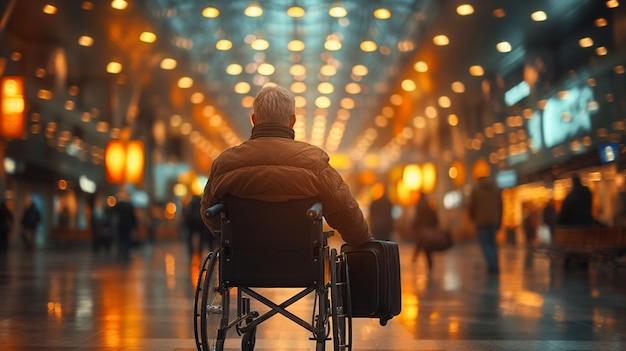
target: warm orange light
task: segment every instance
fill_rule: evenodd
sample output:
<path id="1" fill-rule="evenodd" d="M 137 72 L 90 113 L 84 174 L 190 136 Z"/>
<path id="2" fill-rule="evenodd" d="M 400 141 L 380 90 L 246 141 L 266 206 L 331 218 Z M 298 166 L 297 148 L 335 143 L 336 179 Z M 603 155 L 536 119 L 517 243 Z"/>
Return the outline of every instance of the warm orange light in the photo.
<path id="1" fill-rule="evenodd" d="M 143 178 L 144 162 L 144 151 L 143 142 L 137 140 L 133 140 L 128 142 L 126 150 L 126 181 L 129 183 L 136 184 L 140 184 Z"/>
<path id="2" fill-rule="evenodd" d="M 110 140 L 107 144 L 105 151 L 105 170 L 107 182 L 114 184 L 131 183 L 136 184 L 141 183 L 143 178 L 144 160 L 144 155 L 143 142 L 135 140 L 130 141 L 126 143 L 120 140 Z"/>
<path id="3" fill-rule="evenodd" d="M 460 187 L 461 186 L 465 183 L 466 176 L 466 172 L 465 165 L 460 161 L 453 161 L 450 167 L 449 171 L 449 175 L 452 180 L 453 184 Z"/>
<path id="4" fill-rule="evenodd" d="M 421 170 L 419 166 L 415 164 L 407 165 L 404 169 L 402 177 L 402 182 L 404 186 L 407 190 L 411 190 L 415 191 L 421 189 L 423 179 Z"/>
<path id="5" fill-rule="evenodd" d="M 437 173 L 435 165 L 431 161 L 422 165 L 422 193 L 429 194 L 433 192 L 435 188 L 437 179 Z"/>
<path id="6" fill-rule="evenodd" d="M 24 132 L 24 119 L 25 105 L 24 92 L 23 77 L 13 76 L 5 76 L 0 82 L 0 98 L 1 102 L 0 115 L 0 136 L 7 138 L 17 139 L 22 137 Z"/>
<path id="7" fill-rule="evenodd" d="M 472 175 L 474 179 L 478 179 L 482 177 L 489 176 L 490 174 L 490 168 L 488 163 L 485 159 L 481 158 L 480 157 L 474 164 L 472 168 Z"/>

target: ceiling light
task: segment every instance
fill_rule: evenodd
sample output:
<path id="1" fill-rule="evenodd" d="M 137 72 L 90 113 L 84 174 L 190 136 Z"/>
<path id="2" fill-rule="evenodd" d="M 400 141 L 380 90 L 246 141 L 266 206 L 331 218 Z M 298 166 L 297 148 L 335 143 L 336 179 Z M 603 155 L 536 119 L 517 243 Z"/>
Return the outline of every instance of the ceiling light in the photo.
<path id="1" fill-rule="evenodd" d="M 115 9 L 120 10 L 127 9 L 125 8 L 129 5 L 128 4 L 125 0 L 113 0 L 111 3 L 111 7 Z"/>
<path id="2" fill-rule="evenodd" d="M 85 47 L 89 47 L 93 45 L 93 39 L 92 37 L 83 35 L 84 36 L 80 36 L 78 40 L 78 44 Z"/>
<path id="3" fill-rule="evenodd" d="M 450 108 L 451 106 L 451 101 L 449 97 L 447 96 L 440 96 L 438 99 L 438 103 L 440 107 L 445 108 Z"/>
<path id="4" fill-rule="evenodd" d="M 217 41 L 215 46 L 217 50 L 226 51 L 231 49 L 233 45 L 232 42 L 226 39 L 222 39 L 218 41 Z"/>
<path id="5" fill-rule="evenodd" d="M 603 56 L 607 55 L 608 51 L 606 47 L 602 46 L 597 48 L 596 49 L 596 54 L 599 56 Z"/>
<path id="6" fill-rule="evenodd" d="M 305 45 L 303 41 L 299 40 L 293 40 L 289 42 L 287 46 L 288 50 L 289 50 L 293 52 L 299 52 L 304 50 L 305 49 Z"/>
<path id="7" fill-rule="evenodd" d="M 333 17 L 338 18 L 344 17 L 347 15 L 347 11 L 343 6 L 339 5 L 333 5 L 329 10 L 329 15 Z"/>
<path id="8" fill-rule="evenodd" d="M 416 90 L 416 84 L 413 80 L 409 79 L 406 79 L 402 81 L 401 86 L 403 90 L 408 92 L 412 92 Z"/>
<path id="9" fill-rule="evenodd" d="M 607 0 L 606 2 L 606 6 L 609 8 L 615 8 L 619 6 L 619 1 L 617 0 Z"/>
<path id="10" fill-rule="evenodd" d="M 352 73 L 357 76 L 364 76 L 368 74 L 368 68 L 364 65 L 358 64 L 360 65 L 355 65 L 352 70 Z"/>
<path id="11" fill-rule="evenodd" d="M 543 11 L 536 11 L 531 14 L 531 17 L 533 21 L 539 22 L 547 20 L 547 14 Z"/>
<path id="12" fill-rule="evenodd" d="M 497 43 L 496 47 L 499 52 L 506 53 L 511 51 L 512 49 L 511 44 L 508 42 L 504 41 Z"/>
<path id="13" fill-rule="evenodd" d="M 178 81 L 178 87 L 183 89 L 188 88 L 190 88 L 193 84 L 193 79 L 189 77 L 181 77 Z"/>
<path id="14" fill-rule="evenodd" d="M 433 119 L 437 117 L 437 110 L 435 107 L 431 106 L 427 106 L 425 109 L 425 113 L 426 117 Z"/>
<path id="15" fill-rule="evenodd" d="M 295 7 L 292 7 L 287 10 L 287 14 L 291 17 L 298 18 L 303 17 L 305 14 L 305 10 L 301 7 L 297 6 L 293 6 Z"/>
<path id="16" fill-rule="evenodd" d="M 334 35 L 330 35 L 327 39 L 324 45 L 325 49 L 329 50 L 330 51 L 336 51 L 340 49 L 341 49 L 342 45 L 338 37 Z"/>
<path id="17" fill-rule="evenodd" d="M 177 67 L 177 62 L 175 59 L 171 58 L 165 58 L 161 61 L 160 66 L 160 68 L 166 70 L 172 70 Z"/>
<path id="18" fill-rule="evenodd" d="M 357 94 L 361 92 L 361 89 L 359 84 L 352 82 L 353 83 L 348 83 L 345 88 L 345 91 L 349 94 Z"/>
<path id="19" fill-rule="evenodd" d="M 275 71 L 275 69 L 273 65 L 267 63 L 264 63 L 260 64 L 257 70 L 259 74 L 266 76 L 272 75 Z"/>
<path id="20" fill-rule="evenodd" d="M 315 101 L 315 106 L 322 109 L 330 107 L 331 103 L 331 102 L 329 98 L 325 96 L 320 96 L 322 97 L 318 97 Z"/>
<path id="21" fill-rule="evenodd" d="M 493 12 L 492 13 L 495 18 L 502 18 L 506 16 L 506 11 L 504 9 L 500 8 L 493 10 Z"/>
<path id="22" fill-rule="evenodd" d="M 268 41 L 264 39 L 255 39 L 251 44 L 251 46 L 254 50 L 261 51 L 268 49 L 270 45 Z"/>
<path id="23" fill-rule="evenodd" d="M 445 35 L 438 35 L 434 37 L 433 38 L 433 43 L 438 46 L 447 46 L 449 43 L 449 38 Z"/>
<path id="24" fill-rule="evenodd" d="M 47 14 L 51 15 L 56 13 L 57 12 L 57 8 L 53 5 L 49 4 L 46 4 L 43 8 L 42 12 L 43 11 L 46 15 Z"/>
<path id="25" fill-rule="evenodd" d="M 465 87 L 463 83 L 458 81 L 454 82 L 453 82 L 451 86 L 452 91 L 456 93 L 464 93 L 465 91 Z"/>
<path id="26" fill-rule="evenodd" d="M 346 112 L 340 115 L 344 117 L 341 117 L 347 119 L 350 117 L 349 113 L 350 112 L 345 110 L 350 110 L 354 108 L 355 107 L 355 103 L 353 99 L 348 97 L 341 99 L 340 104 L 340 105 Z"/>
<path id="27" fill-rule="evenodd" d="M 469 71 L 472 76 L 483 76 L 484 74 L 484 69 L 479 65 L 474 65 L 469 68 Z"/>
<path id="28" fill-rule="evenodd" d="M 115 74 L 120 73 L 122 69 L 122 67 L 121 63 L 113 61 L 112 61 L 107 64 L 106 70 L 108 73 Z"/>
<path id="29" fill-rule="evenodd" d="M 294 76 L 302 76 L 306 74 L 306 69 L 303 65 L 297 64 L 290 67 L 292 68 L 289 69 L 289 73 Z"/>
<path id="30" fill-rule="evenodd" d="M 390 101 L 392 105 L 398 106 L 402 105 L 403 101 L 403 99 L 401 95 L 397 94 L 394 94 L 390 96 Z"/>
<path id="31" fill-rule="evenodd" d="M 604 18 L 599 18 L 594 21 L 594 25 L 597 27 L 603 27 L 607 26 L 608 23 L 606 19 Z"/>
<path id="32" fill-rule="evenodd" d="M 322 66 L 320 70 L 320 73 L 323 75 L 328 77 L 333 76 L 336 74 L 336 67 L 330 64 L 325 64 L 327 65 Z"/>
<path id="33" fill-rule="evenodd" d="M 450 114 L 448 117 L 448 124 L 451 126 L 457 126 L 459 122 L 459 119 L 457 115 L 455 114 Z"/>
<path id="34" fill-rule="evenodd" d="M 417 61 L 413 66 L 414 70 L 421 73 L 427 72 L 429 68 L 428 67 L 427 63 L 426 63 L 423 61 Z"/>
<path id="35" fill-rule="evenodd" d="M 251 87 L 249 83 L 245 82 L 239 82 L 235 85 L 234 90 L 235 92 L 239 94 L 247 94 L 251 89 Z"/>
<path id="36" fill-rule="evenodd" d="M 297 96 L 293 99 L 295 100 L 295 104 L 296 108 L 301 108 L 305 107 L 307 103 L 306 98 L 305 98 L 302 96 Z"/>
<path id="37" fill-rule="evenodd" d="M 474 9 L 472 5 L 468 4 L 461 4 L 463 5 L 459 5 L 456 10 L 458 14 L 462 16 L 466 16 L 471 14 L 474 13 Z"/>
<path id="38" fill-rule="evenodd" d="M 212 7 L 207 7 L 202 10 L 202 16 L 206 17 L 207 18 L 216 18 L 218 17 L 220 13 L 219 9 Z"/>
<path id="39" fill-rule="evenodd" d="M 191 95 L 190 100 L 193 104 L 199 104 L 203 102 L 204 100 L 204 94 L 200 92 L 196 92 Z"/>
<path id="40" fill-rule="evenodd" d="M 157 37 L 155 33 L 149 32 L 142 32 L 140 35 L 140 41 L 147 43 L 153 43 L 156 41 Z"/>
<path id="41" fill-rule="evenodd" d="M 377 45 L 375 42 L 368 40 L 361 42 L 360 47 L 361 50 L 365 52 L 373 52 L 377 50 Z"/>
<path id="42" fill-rule="evenodd" d="M 593 41 L 592 39 L 588 37 L 584 37 L 579 40 L 579 46 L 583 48 L 587 48 L 593 46 Z"/>
<path id="43" fill-rule="evenodd" d="M 252 3 L 244 10 L 244 14 L 249 17 L 258 17 L 262 15 L 263 14 L 263 10 L 259 4 L 257 3 Z"/>
<path id="44" fill-rule="evenodd" d="M 300 94 L 305 92 L 307 90 L 307 86 L 305 83 L 301 82 L 295 82 L 291 84 L 290 88 L 293 94 Z"/>
<path id="45" fill-rule="evenodd" d="M 242 73 L 243 69 L 241 65 L 237 64 L 229 64 L 226 69 L 226 73 L 227 73 L 230 75 L 238 75 Z"/>
<path id="46" fill-rule="evenodd" d="M 374 10 L 373 14 L 375 18 L 380 19 L 388 19 L 391 17 L 391 13 L 388 9 L 384 8 L 379 8 L 375 10 Z"/>
<path id="47" fill-rule="evenodd" d="M 323 82 L 318 85 L 318 92 L 322 93 L 323 94 L 330 94 L 334 91 L 334 87 L 332 83 L 328 82 Z"/>

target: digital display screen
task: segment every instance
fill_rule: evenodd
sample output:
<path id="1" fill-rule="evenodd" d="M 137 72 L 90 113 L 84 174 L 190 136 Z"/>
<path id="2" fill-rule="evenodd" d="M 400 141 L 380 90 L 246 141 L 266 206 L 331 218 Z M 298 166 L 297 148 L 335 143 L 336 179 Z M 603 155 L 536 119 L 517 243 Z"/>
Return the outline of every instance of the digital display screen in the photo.
<path id="1" fill-rule="evenodd" d="M 601 145 L 600 144 L 599 150 L 600 162 L 603 164 L 612 163 L 616 161 L 617 161 L 618 155 L 618 144 L 616 143 L 605 143 Z"/>

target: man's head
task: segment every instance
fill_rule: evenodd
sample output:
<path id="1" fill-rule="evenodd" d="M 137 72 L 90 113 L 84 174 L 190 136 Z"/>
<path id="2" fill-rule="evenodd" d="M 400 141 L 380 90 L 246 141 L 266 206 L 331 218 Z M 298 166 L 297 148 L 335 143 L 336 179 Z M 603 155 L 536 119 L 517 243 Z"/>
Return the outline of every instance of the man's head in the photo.
<path id="1" fill-rule="evenodd" d="M 582 185 L 582 182 L 580 176 L 576 173 L 572 175 L 572 183 L 574 186 L 578 186 Z"/>
<path id="2" fill-rule="evenodd" d="M 295 122 L 295 100 L 293 95 L 290 91 L 278 86 L 266 86 L 257 94 L 253 104 L 253 113 L 251 117 L 254 125 L 269 123 L 292 127 Z"/>

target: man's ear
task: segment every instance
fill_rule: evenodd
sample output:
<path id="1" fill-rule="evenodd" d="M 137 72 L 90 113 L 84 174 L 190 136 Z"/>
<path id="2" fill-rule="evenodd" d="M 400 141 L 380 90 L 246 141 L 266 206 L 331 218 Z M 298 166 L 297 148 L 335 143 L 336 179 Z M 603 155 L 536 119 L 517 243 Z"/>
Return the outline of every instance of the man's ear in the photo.
<path id="1" fill-rule="evenodd" d="M 292 129 L 295 124 L 296 120 L 296 118 L 295 114 L 290 117 L 289 125 Z"/>
<path id="2" fill-rule="evenodd" d="M 257 123 L 257 120 L 255 115 L 254 112 L 251 116 L 251 122 L 254 127 Z"/>

